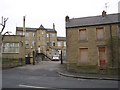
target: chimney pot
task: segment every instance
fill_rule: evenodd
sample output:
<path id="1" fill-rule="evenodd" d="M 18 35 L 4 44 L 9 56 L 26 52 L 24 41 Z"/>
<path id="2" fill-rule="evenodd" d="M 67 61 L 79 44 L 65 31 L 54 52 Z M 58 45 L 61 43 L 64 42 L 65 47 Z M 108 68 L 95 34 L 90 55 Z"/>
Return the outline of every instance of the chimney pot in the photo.
<path id="1" fill-rule="evenodd" d="M 53 30 L 55 30 L 55 24 L 53 22 Z"/>
<path id="2" fill-rule="evenodd" d="M 69 20 L 69 16 L 66 16 L 65 19 L 66 23 L 67 22 L 71 21 Z"/>
<path id="3" fill-rule="evenodd" d="M 105 17 L 106 15 L 106 11 L 103 10 L 102 15 L 102 17 Z"/>

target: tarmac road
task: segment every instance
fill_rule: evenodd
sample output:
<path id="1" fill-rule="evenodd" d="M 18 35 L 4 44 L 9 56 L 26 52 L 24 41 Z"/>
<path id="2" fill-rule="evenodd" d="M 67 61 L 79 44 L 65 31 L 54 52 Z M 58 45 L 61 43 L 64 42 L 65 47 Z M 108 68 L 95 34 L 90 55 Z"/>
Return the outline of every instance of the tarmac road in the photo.
<path id="1" fill-rule="evenodd" d="M 36 65 L 28 65 L 20 67 L 13 68 L 11 69 L 3 70 L 2 77 L 2 84 L 3 88 L 40 88 L 44 89 L 46 88 L 50 89 L 67 88 L 118 88 L 118 81 L 106 80 L 100 80 L 84 79 L 77 78 L 65 77 L 60 75 L 56 72 L 60 69 L 60 61 L 43 61 Z"/>

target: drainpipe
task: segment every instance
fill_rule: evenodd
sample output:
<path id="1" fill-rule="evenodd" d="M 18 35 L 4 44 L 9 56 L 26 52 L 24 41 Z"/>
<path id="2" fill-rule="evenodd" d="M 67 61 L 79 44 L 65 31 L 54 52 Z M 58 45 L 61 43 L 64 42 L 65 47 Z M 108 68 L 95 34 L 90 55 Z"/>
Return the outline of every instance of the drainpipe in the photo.
<path id="1" fill-rule="evenodd" d="M 120 55 L 119 57 L 120 53 L 120 23 L 118 26 L 118 69 L 120 66 L 119 67 L 120 60 Z M 120 76 L 120 73 L 119 74 Z"/>
<path id="2" fill-rule="evenodd" d="M 113 67 L 114 66 L 113 53 L 113 45 L 112 32 L 112 27 L 110 23 L 110 42 L 111 54 L 112 66 Z"/>

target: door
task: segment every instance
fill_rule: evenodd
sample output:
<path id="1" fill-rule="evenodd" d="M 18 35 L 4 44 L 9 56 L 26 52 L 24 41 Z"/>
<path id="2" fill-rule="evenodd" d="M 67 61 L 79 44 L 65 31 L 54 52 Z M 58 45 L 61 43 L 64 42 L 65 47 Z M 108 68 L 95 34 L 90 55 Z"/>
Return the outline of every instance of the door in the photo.
<path id="1" fill-rule="evenodd" d="M 101 69 L 102 67 L 102 69 L 106 68 L 106 48 L 104 47 L 99 47 L 99 64 Z"/>

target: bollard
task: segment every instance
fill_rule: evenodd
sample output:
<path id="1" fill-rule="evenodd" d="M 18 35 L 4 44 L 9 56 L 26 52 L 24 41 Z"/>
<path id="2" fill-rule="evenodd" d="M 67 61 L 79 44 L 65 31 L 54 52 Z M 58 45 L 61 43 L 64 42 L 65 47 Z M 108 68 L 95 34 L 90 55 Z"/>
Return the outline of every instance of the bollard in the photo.
<path id="1" fill-rule="evenodd" d="M 35 65 L 35 51 L 33 51 L 33 65 Z"/>
<path id="2" fill-rule="evenodd" d="M 62 55 L 62 49 L 61 52 L 61 64 L 63 64 Z"/>

